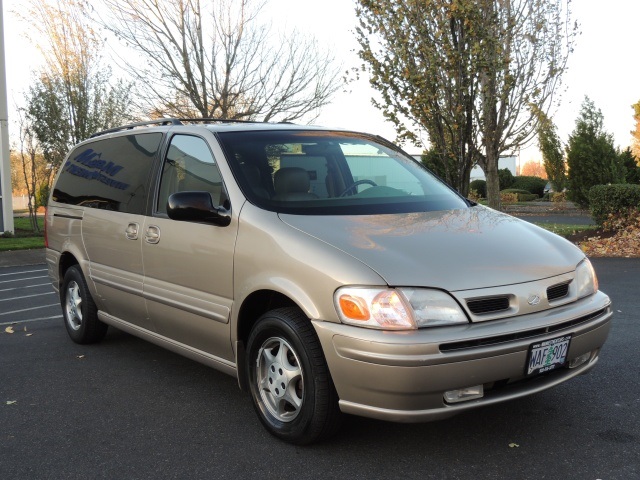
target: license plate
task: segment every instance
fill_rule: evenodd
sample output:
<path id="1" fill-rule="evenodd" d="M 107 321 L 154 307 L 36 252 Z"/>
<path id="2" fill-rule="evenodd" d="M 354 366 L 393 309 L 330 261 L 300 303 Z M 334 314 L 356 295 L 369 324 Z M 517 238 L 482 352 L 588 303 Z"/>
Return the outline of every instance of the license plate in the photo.
<path id="1" fill-rule="evenodd" d="M 533 375 L 553 370 L 563 366 L 566 362 L 571 336 L 570 334 L 565 336 L 532 344 L 529 349 L 527 375 Z"/>

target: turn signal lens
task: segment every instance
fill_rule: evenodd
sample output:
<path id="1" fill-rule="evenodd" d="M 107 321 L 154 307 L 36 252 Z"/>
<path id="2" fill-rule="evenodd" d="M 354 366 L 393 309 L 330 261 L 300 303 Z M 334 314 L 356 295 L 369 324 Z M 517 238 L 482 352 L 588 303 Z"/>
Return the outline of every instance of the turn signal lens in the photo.
<path id="1" fill-rule="evenodd" d="M 364 299 L 350 295 L 341 295 L 339 298 L 339 303 L 340 309 L 345 316 L 351 320 L 364 321 L 369 320 L 370 314 Z"/>

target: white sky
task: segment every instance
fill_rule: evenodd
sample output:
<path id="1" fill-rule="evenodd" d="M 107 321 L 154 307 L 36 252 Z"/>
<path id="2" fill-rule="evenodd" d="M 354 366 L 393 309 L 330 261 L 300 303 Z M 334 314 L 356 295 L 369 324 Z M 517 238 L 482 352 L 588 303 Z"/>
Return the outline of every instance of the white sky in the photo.
<path id="1" fill-rule="evenodd" d="M 588 95 L 603 112 L 606 130 L 613 133 L 616 146 L 626 148 L 631 142 L 630 132 L 634 127 L 631 105 L 640 99 L 640 64 L 633 53 L 637 48 L 637 23 L 640 16 L 640 0 L 573 0 L 573 17 L 580 22 L 581 32 L 575 50 L 569 61 L 569 70 L 565 75 L 562 102 L 553 117 L 562 140 L 566 141 L 573 128 L 584 96 Z M 355 52 L 357 45 L 353 33 L 356 22 L 353 0 L 271 0 L 264 12 L 273 16 L 274 28 L 297 29 L 314 35 L 320 44 L 329 48 L 342 63 L 343 70 L 360 64 Z M 375 94 L 365 79 L 340 91 L 329 106 L 325 107 L 315 123 L 326 126 L 344 128 L 375 133 L 392 140 L 396 137 L 393 128 L 371 104 L 371 96 Z M 18 20 L 13 12 L 24 8 L 24 0 L 3 0 L 5 32 L 6 60 L 10 121 L 16 119 L 15 106 L 30 83 L 32 70 L 39 65 L 39 55 L 22 34 L 30 28 Z M 536 148 L 529 148 L 522 152 L 521 164 L 538 156 Z"/>

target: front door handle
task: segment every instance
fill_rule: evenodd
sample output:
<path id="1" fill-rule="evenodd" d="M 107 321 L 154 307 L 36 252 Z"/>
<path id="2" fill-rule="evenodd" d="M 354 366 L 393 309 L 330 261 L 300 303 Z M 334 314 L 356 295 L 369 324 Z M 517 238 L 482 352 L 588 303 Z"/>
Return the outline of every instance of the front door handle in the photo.
<path id="1" fill-rule="evenodd" d="M 138 238 L 139 230 L 139 224 L 134 222 L 130 223 L 129 223 L 125 231 L 126 238 L 130 240 L 135 240 Z"/>
<path id="2" fill-rule="evenodd" d="M 157 226 L 151 225 L 147 227 L 147 229 L 145 233 L 145 241 L 148 243 L 153 244 L 157 244 L 160 240 L 160 228 Z"/>

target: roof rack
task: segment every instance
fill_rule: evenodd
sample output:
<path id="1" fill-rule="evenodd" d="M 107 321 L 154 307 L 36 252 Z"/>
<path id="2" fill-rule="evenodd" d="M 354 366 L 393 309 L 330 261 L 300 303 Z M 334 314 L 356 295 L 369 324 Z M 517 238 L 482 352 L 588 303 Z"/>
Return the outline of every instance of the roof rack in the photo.
<path id="1" fill-rule="evenodd" d="M 260 122 L 249 120 L 230 119 L 220 118 L 178 118 L 170 117 L 153 120 L 133 123 L 97 132 L 91 135 L 89 138 L 97 137 L 105 134 L 118 132 L 120 131 L 133 129 L 138 127 L 156 125 L 184 125 L 184 123 L 212 123 L 216 122 L 225 123 L 270 123 L 268 122 Z"/>
<path id="2" fill-rule="evenodd" d="M 91 135 L 89 138 L 92 138 L 106 134 L 135 128 L 143 126 L 156 125 L 180 125 L 182 124 L 180 120 L 176 118 L 163 118 L 149 121 L 139 122 L 129 124 L 97 132 Z"/>
<path id="3" fill-rule="evenodd" d="M 211 123 L 215 122 L 226 123 L 271 123 L 269 122 L 263 122 L 251 120 L 230 119 L 209 117 L 203 118 L 181 118 L 177 119 L 181 122 L 196 123 Z"/>

